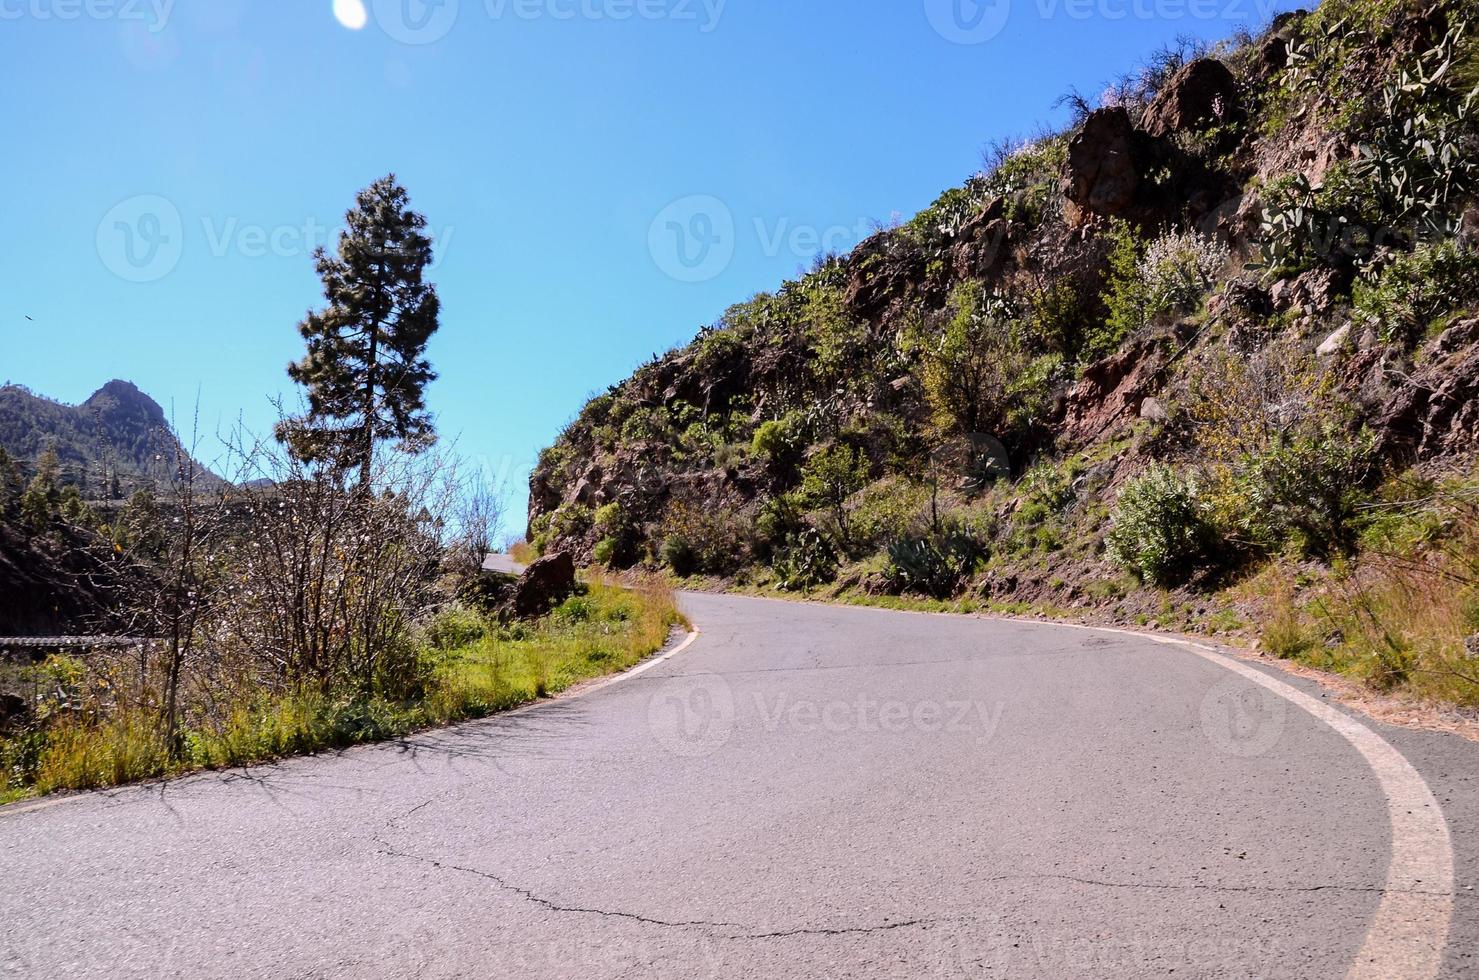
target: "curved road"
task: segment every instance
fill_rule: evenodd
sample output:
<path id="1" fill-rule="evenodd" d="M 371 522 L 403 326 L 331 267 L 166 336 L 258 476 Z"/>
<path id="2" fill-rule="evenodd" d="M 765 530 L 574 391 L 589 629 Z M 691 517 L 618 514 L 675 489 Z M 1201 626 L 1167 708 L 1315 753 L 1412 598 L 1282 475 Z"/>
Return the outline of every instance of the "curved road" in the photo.
<path id="1" fill-rule="evenodd" d="M 1479 746 L 1448 735 L 1396 730 L 1334 710 L 1309 683 L 1193 649 L 1114 632 L 689 594 L 683 602 L 703 634 L 675 655 L 584 695 L 392 744 L 0 810 L 0 971 L 14 976 L 547 977 L 1455 977 L 1479 975 L 1479 904 L 1472 889 L 1479 858 Z"/>

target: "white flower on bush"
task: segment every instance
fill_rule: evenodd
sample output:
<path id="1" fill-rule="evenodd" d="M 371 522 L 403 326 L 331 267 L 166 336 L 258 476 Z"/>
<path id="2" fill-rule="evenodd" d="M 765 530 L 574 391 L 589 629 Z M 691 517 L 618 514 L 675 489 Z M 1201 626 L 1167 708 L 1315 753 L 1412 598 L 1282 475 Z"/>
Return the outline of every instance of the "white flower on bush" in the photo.
<path id="1" fill-rule="evenodd" d="M 1214 237 L 1202 235 L 1195 231 L 1170 231 L 1151 243 L 1139 263 L 1138 272 L 1144 285 L 1148 310 L 1151 314 L 1189 312 L 1195 309 L 1202 297 L 1213 285 L 1229 259 L 1229 249 Z"/>

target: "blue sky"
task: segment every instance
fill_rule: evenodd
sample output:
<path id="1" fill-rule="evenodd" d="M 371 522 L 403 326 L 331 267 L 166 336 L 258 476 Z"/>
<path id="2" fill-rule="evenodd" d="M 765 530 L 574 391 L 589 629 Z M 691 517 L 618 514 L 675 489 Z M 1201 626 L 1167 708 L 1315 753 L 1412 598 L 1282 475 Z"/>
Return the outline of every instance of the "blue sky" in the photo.
<path id="1" fill-rule="evenodd" d="M 0 250 L 0 377 L 74 403 L 113 377 L 129 379 L 188 421 L 198 394 L 204 429 L 230 426 L 239 414 L 260 432 L 271 428 L 271 397 L 292 394 L 283 367 L 302 350 L 294 325 L 320 297 L 309 253 L 332 240 L 357 189 L 393 170 L 438 238 L 442 325 L 428 352 L 441 377 L 428 393 L 443 435 L 496 472 L 511 474 L 512 529 L 521 529 L 527 467 L 585 400 L 654 354 L 684 342 L 731 304 L 794 275 L 825 241 L 845 251 L 875 222 L 912 214 L 979 167 L 986 142 L 1061 120 L 1053 102 L 1072 85 L 1088 94 L 1181 32 L 1214 39 L 1269 18 L 1267 0 L 800 0 L 329 0 L 0 0 L 0 64 L 6 84 L 0 176 L 10 192 Z"/>

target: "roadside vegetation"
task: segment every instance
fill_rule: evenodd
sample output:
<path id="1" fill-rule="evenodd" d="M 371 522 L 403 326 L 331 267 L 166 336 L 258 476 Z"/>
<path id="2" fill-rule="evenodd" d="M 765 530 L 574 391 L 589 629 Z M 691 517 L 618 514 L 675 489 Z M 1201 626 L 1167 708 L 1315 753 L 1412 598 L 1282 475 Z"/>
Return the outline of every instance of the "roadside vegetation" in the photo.
<path id="1" fill-rule="evenodd" d="M 628 585 L 597 576 L 545 616 L 535 621 L 504 623 L 459 605 L 443 610 L 407 639 L 415 647 L 395 688 L 382 685 L 368 693 L 351 685 L 322 685 L 304 681 L 266 685 L 249 676 L 209 677 L 204 664 L 190 681 L 173 745 L 159 722 L 157 674 L 146 653 L 124 655 L 52 656 L 34 665 L 13 668 L 7 689 L 23 691 L 34 707 L 30 723 L 0 740 L 4 770 L 3 803 L 35 794 L 103 787 L 199 770 L 255 764 L 290 756 L 401 737 L 426 728 L 482 717 L 556 695 L 585 680 L 630 668 L 663 647 L 681 620 L 667 585 L 650 577 Z"/>
<path id="2" fill-rule="evenodd" d="M 1166 47 L 1093 100 L 1069 93 L 1069 124 L 991 147 L 982 170 L 909 221 L 877 232 L 846 256 L 820 255 L 806 275 L 732 307 L 689 344 L 656 359 L 590 401 L 542 457 L 531 482 L 530 548 L 564 550 L 613 568 L 661 568 L 684 580 L 893 605 L 1028 611 L 1222 635 L 1398 693 L 1479 707 L 1479 628 L 1473 577 L 1479 417 L 1479 46 L 1470 8 L 1451 0 L 1327 0 L 1315 12 L 1281 15 L 1263 31 L 1209 47 L 1189 40 Z"/>
<path id="3" fill-rule="evenodd" d="M 301 386 L 302 408 L 281 413 L 272 439 L 231 433 L 215 474 L 160 419 L 141 432 L 153 465 L 127 500 L 84 498 L 81 482 L 63 472 L 55 445 L 23 462 L 0 452 L 0 570 L 27 608 L 0 610 L 49 636 L 108 637 L 120 641 L 78 653 L 0 664 L 0 798 L 111 785 L 396 737 L 429 726 L 485 715 L 557 693 L 582 680 L 630 666 L 662 647 L 679 618 L 670 590 L 650 577 L 629 589 L 596 575 L 580 586 L 567 562 L 556 577 L 515 581 L 483 569 L 499 527 L 499 495 L 476 473 L 461 472 L 455 456 L 439 447 L 424 392 L 436 375 L 424 354 L 441 310 L 435 286 L 422 277 L 433 257 L 424 222 L 392 176 L 360 192 L 336 251 L 315 254 L 326 302 L 299 325 L 306 353 L 287 373 Z"/>

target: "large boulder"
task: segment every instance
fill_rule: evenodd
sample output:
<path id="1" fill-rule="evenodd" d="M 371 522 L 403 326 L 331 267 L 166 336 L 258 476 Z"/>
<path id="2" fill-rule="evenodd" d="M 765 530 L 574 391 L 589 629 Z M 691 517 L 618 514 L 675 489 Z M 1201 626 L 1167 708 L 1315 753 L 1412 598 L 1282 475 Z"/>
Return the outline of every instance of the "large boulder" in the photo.
<path id="1" fill-rule="evenodd" d="M 1166 136 L 1186 130 L 1202 129 L 1235 117 L 1240 111 L 1238 85 L 1231 71 L 1218 59 L 1204 58 L 1190 62 L 1177 71 L 1161 89 L 1146 110 L 1142 128 L 1152 136 Z"/>
<path id="2" fill-rule="evenodd" d="M 999 197 L 994 199 L 976 216 L 961 228 L 951 248 L 951 259 L 954 275 L 957 280 L 974 279 L 990 279 L 999 272 L 1009 254 L 1010 224 L 1005 217 L 1005 200 Z"/>
<path id="3" fill-rule="evenodd" d="M 562 551 L 542 557 L 528 566 L 520 577 L 514 591 L 512 603 L 514 614 L 520 618 L 534 618 L 549 611 L 574 592 L 576 586 L 574 561 L 569 554 Z"/>
<path id="4" fill-rule="evenodd" d="M 1127 112 L 1122 106 L 1093 111 L 1069 143 L 1066 173 L 1061 187 L 1068 200 L 1080 208 L 1101 214 L 1114 215 L 1127 212 L 1134 202 L 1142 179 L 1134 151 L 1135 132 Z"/>
<path id="5" fill-rule="evenodd" d="M 1089 114 L 1069 143 L 1065 168 L 1060 188 L 1066 199 L 1065 215 L 1071 227 L 1086 225 L 1092 215 L 1122 217 L 1139 222 L 1163 219 L 1173 198 L 1182 202 L 1198 189 L 1190 187 L 1162 187 L 1151 175 L 1168 170 L 1175 174 L 1181 169 L 1173 146 L 1166 140 L 1135 129 L 1126 108 L 1117 106 L 1099 109 Z"/>

